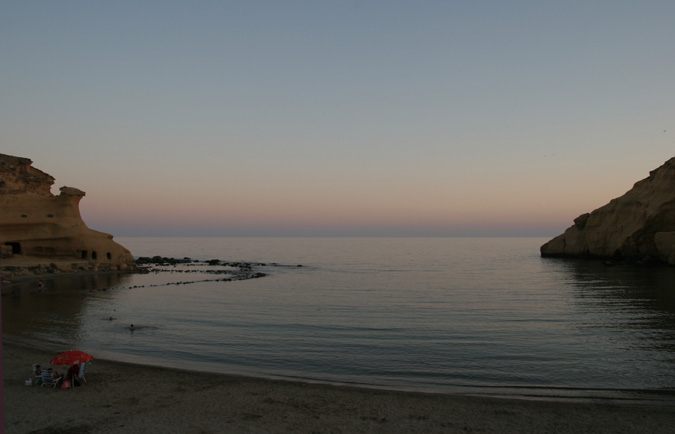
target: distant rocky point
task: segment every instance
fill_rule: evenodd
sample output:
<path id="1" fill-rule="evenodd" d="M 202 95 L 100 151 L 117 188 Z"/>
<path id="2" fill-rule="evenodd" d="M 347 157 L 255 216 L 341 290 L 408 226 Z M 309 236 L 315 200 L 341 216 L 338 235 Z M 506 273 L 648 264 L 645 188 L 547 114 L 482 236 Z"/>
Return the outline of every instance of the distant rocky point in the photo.
<path id="1" fill-rule="evenodd" d="M 675 266 L 675 158 L 672 158 L 660 167 L 650 172 L 649 177 L 637 182 L 626 194 L 591 212 L 582 215 L 574 219 L 574 224 L 563 233 L 540 247 L 541 255 L 545 257 L 579 257 L 600 258 L 624 261 L 637 261 L 651 263 L 667 263 Z"/>
<path id="2" fill-rule="evenodd" d="M 78 204 L 86 193 L 73 187 L 61 187 L 59 196 L 55 196 L 50 191 L 55 179 L 51 176 L 33 167 L 31 159 L 0 154 L 0 266 L 5 275 L 90 271 L 107 271 L 126 270 L 134 267 L 133 255 L 127 249 L 113 241 L 112 235 L 89 229 L 81 218 Z"/>

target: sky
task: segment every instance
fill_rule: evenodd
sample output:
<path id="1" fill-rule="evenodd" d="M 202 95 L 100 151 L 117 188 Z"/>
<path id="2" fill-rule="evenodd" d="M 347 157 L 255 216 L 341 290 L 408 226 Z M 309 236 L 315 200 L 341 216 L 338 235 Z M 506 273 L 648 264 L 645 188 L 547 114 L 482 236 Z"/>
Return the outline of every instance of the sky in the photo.
<path id="1" fill-rule="evenodd" d="M 422 0 L 150 1 L 56 1 L 4 0 L 0 5 L 0 153 L 30 158 L 34 166 L 56 178 L 52 193 L 67 185 L 87 192 L 79 206 L 88 227 L 118 236 L 554 236 L 569 228 L 574 218 L 610 202 L 675 155 L 675 5 L 673 1 Z"/>

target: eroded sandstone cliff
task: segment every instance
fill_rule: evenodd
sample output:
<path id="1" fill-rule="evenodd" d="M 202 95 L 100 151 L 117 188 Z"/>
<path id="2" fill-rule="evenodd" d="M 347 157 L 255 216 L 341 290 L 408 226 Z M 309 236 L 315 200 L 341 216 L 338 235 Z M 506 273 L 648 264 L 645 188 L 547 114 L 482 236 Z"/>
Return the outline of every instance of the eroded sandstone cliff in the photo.
<path id="1" fill-rule="evenodd" d="M 573 225 L 563 233 L 543 245 L 540 250 L 543 256 L 591 257 L 663 262 L 675 265 L 675 158 L 671 158 L 663 165 L 650 173 L 649 177 L 637 182 L 630 191 L 600 208 L 575 218 Z"/>
<path id="2" fill-rule="evenodd" d="M 78 271 L 124 270 L 133 265 L 133 257 L 127 249 L 113 241 L 112 235 L 92 230 L 87 227 L 81 217 L 79 209 L 79 202 L 86 193 L 73 187 L 62 187 L 58 196 L 53 195 L 50 190 L 54 182 L 53 177 L 33 167 L 30 159 L 0 154 L 0 265 L 6 273 L 29 268 L 39 271 L 59 272 Z"/>

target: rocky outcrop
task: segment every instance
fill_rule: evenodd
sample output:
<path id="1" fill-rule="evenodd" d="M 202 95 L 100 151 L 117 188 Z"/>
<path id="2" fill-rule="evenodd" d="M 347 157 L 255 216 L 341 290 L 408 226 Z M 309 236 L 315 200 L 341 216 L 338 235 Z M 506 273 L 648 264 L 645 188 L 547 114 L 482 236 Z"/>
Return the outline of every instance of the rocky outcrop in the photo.
<path id="1" fill-rule="evenodd" d="M 58 196 L 53 195 L 50 190 L 54 182 L 53 177 L 33 167 L 30 159 L 0 154 L 0 264 L 5 272 L 25 268 L 42 269 L 47 264 L 46 269 L 53 271 L 79 271 L 124 270 L 133 266 L 133 257 L 127 249 L 113 241 L 112 235 L 89 229 L 82 220 L 79 209 L 79 201 L 86 195 L 83 191 L 70 187 L 62 187 Z"/>
<path id="2" fill-rule="evenodd" d="M 675 266 L 675 158 L 671 158 L 663 165 L 650 173 L 648 177 L 636 183 L 631 190 L 622 196 L 611 201 L 606 205 L 576 218 L 573 225 L 562 234 L 543 245 L 540 250 L 542 256 L 579 257 L 590 257 L 657 262 L 665 262 Z"/>

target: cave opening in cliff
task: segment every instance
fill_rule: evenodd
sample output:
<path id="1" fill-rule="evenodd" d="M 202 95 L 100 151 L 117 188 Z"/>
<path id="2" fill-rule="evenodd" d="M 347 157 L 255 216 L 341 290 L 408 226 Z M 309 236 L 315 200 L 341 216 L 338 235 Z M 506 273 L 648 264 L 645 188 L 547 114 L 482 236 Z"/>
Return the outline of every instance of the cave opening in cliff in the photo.
<path id="1" fill-rule="evenodd" d="M 82 250 L 81 253 L 81 258 L 83 259 L 87 259 L 87 257 L 88 251 L 86 250 Z"/>
<path id="2" fill-rule="evenodd" d="M 20 254 L 22 253 L 21 244 L 17 242 L 6 242 L 5 245 L 11 246 L 12 250 L 12 254 Z"/>

